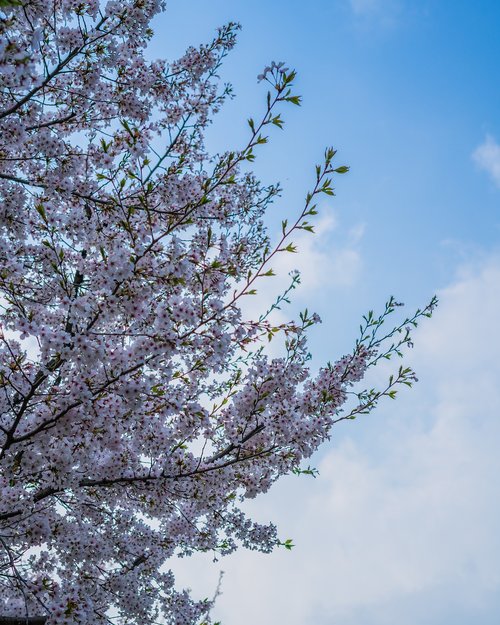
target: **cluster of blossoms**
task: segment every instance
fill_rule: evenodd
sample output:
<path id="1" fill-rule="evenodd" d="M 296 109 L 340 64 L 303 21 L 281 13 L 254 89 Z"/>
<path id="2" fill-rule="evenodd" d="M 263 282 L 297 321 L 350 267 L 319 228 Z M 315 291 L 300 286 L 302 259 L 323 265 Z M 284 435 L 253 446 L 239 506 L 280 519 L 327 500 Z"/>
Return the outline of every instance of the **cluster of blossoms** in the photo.
<path id="1" fill-rule="evenodd" d="M 176 587 L 167 559 L 200 551 L 229 554 L 239 545 L 268 552 L 279 543 L 274 525 L 260 526 L 240 512 L 240 501 L 267 490 L 278 477 L 295 469 L 327 438 L 346 398 L 369 364 L 383 354 L 370 321 L 352 353 L 311 379 L 304 331 L 318 319 L 303 314 L 301 321 L 274 328 L 265 315 L 257 322 L 243 318 L 240 299 L 251 293 L 276 253 L 290 249 L 289 236 L 299 228 L 310 229 L 304 217 L 314 214 L 314 196 L 331 192 L 331 180 L 333 151 L 329 150 L 301 214 L 292 225 L 283 224 L 283 238 L 273 247 L 263 224 L 265 209 L 280 192 L 277 186 L 264 186 L 245 168 L 267 125 L 283 123 L 273 110 L 282 102 L 299 103 L 290 90 L 294 74 L 278 63 L 266 69 L 265 78 L 274 85 L 261 123 L 250 122 L 250 142 L 242 149 L 212 158 L 205 152 L 204 130 L 228 93 L 217 88 L 217 69 L 235 41 L 235 24 L 222 28 L 210 45 L 189 49 L 178 62 L 150 61 L 144 55 L 153 16 L 163 8 L 160 0 L 25 0 L 9 3 L 0 4 L 0 483 L 0 616 L 46 625 L 163 622 L 178 625 L 192 625 L 209 618 L 210 602 L 200 602 Z M 280 332 L 286 337 L 285 356 L 271 360 L 261 348 L 264 340 Z M 379 397 L 367 393 L 354 411 L 370 410 Z M 390 386 L 409 378 L 405 370 Z"/>

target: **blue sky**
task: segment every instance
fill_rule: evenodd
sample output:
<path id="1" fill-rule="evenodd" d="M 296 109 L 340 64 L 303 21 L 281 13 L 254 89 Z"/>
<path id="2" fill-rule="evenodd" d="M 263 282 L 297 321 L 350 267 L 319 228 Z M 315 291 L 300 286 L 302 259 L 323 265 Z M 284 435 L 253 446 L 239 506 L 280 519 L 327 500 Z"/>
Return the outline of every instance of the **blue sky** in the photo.
<path id="1" fill-rule="evenodd" d="M 292 2 L 196 1 L 182 2 L 173 0 L 157 25 L 153 54 L 175 57 L 186 45 L 210 39 L 216 26 L 232 19 L 243 24 L 238 45 L 226 62 L 222 76 L 233 84 L 237 98 L 228 104 L 215 123 L 210 136 L 216 149 L 241 145 L 246 133 L 245 119 L 263 109 L 264 89 L 257 85 L 255 77 L 270 60 L 284 60 L 299 71 L 297 90 L 305 98 L 302 108 L 284 113 L 288 123 L 284 133 L 275 133 L 272 142 L 260 155 L 255 167 L 265 180 L 279 179 L 287 191 L 277 212 L 296 211 L 312 179 L 313 166 L 321 157 L 324 146 L 332 144 L 339 150 L 338 160 L 351 166 L 351 174 L 337 182 L 338 198 L 332 205 L 339 221 L 337 245 L 347 230 L 362 225 L 366 231 L 362 243 L 364 266 L 362 284 L 344 300 L 345 320 L 381 302 L 391 292 L 409 303 L 418 304 L 450 280 L 461 258 L 481 254 L 497 245 L 499 224 L 497 188 L 470 158 L 473 151 L 489 135 L 500 135 L 500 81 L 495 80 L 500 43 L 497 33 L 500 9 L 496 2 L 478 2 L 473 11 L 466 1 L 335 0 L 306 3 Z"/>
<path id="2" fill-rule="evenodd" d="M 214 149 L 235 148 L 245 140 L 246 119 L 262 110 L 265 91 L 255 77 L 270 60 L 283 61 L 298 70 L 297 91 L 304 96 L 302 108 L 285 111 L 286 125 L 256 159 L 256 171 L 266 182 L 281 181 L 286 191 L 270 220 L 271 226 L 299 209 L 326 144 L 338 148 L 338 163 L 351 165 L 351 172 L 336 183 L 337 197 L 321 204 L 317 236 L 299 239 L 300 255 L 277 268 L 284 274 L 295 264 L 303 271 L 303 286 L 296 296 L 296 306 L 317 310 L 325 323 L 310 337 L 316 364 L 339 355 L 353 343 L 361 313 L 380 306 L 391 293 L 413 308 L 424 304 L 436 292 L 442 301 L 437 313 L 417 334 L 415 351 L 410 358 L 422 381 L 391 406 L 381 406 L 375 415 L 336 431 L 331 444 L 316 457 L 322 476 L 314 481 L 288 479 L 250 507 L 261 520 L 276 519 L 283 533 L 294 538 L 296 549 L 266 557 L 243 553 L 213 566 L 209 561 L 179 567 L 179 579 L 204 596 L 211 594 L 221 567 L 226 573 L 216 614 L 229 624 L 346 625 L 459 625 L 473 622 L 487 625 L 500 623 L 499 458 L 500 404 L 497 320 L 500 312 L 500 80 L 498 76 L 500 4 L 492 0 L 471 3 L 460 0 L 313 0 L 309 3 L 276 1 L 170 0 L 166 14 L 157 20 L 151 54 L 174 59 L 188 45 L 209 40 L 217 26 L 234 19 L 243 25 L 238 44 L 223 67 L 222 78 L 232 83 L 237 97 L 222 111 L 208 135 Z"/>

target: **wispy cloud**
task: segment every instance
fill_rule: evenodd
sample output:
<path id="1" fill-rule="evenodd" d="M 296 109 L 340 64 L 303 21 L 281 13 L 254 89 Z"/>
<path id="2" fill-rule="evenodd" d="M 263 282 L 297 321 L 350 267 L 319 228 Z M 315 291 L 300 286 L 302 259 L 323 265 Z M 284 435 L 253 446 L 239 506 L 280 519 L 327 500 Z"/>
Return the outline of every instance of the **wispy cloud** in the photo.
<path id="1" fill-rule="evenodd" d="M 356 225 L 347 232 L 343 231 L 338 237 L 334 237 L 335 232 L 341 230 L 337 217 L 331 209 L 325 207 L 320 211 L 323 215 L 315 226 L 315 235 L 304 231 L 294 238 L 294 242 L 297 248 L 297 254 L 280 254 L 275 265 L 277 274 L 281 276 L 285 275 L 292 270 L 297 269 L 301 275 L 301 286 L 299 291 L 301 295 L 308 295 L 319 288 L 324 289 L 340 286 L 349 286 L 354 284 L 359 276 L 362 263 L 358 245 L 364 233 L 364 225 Z M 344 239 L 343 243 L 338 244 L 338 239 Z"/>
<path id="2" fill-rule="evenodd" d="M 284 481 L 266 496 L 252 502 L 251 513 L 262 520 L 276 519 L 284 538 L 293 537 L 296 546 L 292 552 L 279 551 L 271 556 L 241 552 L 213 566 L 209 559 L 181 571 L 181 578 L 208 594 L 216 583 L 218 567 L 227 571 L 216 614 L 225 623 L 272 625 L 276 624 L 363 625 L 432 625 L 500 622 L 500 575 L 498 567 L 500 510 L 498 493 L 500 421 L 499 417 L 500 340 L 495 333 L 500 309 L 500 259 L 491 259 L 480 268 L 470 269 L 440 294 L 441 304 L 434 318 L 420 329 L 412 361 L 422 379 L 416 388 L 365 421 L 341 431 L 341 437 L 319 463 L 320 476 L 316 481 L 293 477 Z"/>
<path id="3" fill-rule="evenodd" d="M 500 146 L 494 138 L 488 135 L 483 143 L 476 148 L 472 155 L 473 159 L 481 169 L 485 170 L 489 174 L 496 185 L 500 188 Z"/>
<path id="4" fill-rule="evenodd" d="M 357 15 L 364 15 L 372 13 L 378 11 L 380 8 L 380 0 L 350 0 L 350 4 L 353 12 Z"/>
<path id="5" fill-rule="evenodd" d="M 353 286 L 360 277 L 362 268 L 362 258 L 360 250 L 360 243 L 364 233 L 364 224 L 356 224 L 349 229 L 343 229 L 334 211 L 329 206 L 325 205 L 319 209 L 320 216 L 314 225 L 315 234 L 305 231 L 300 231 L 290 238 L 298 253 L 282 252 L 276 255 L 270 265 L 276 275 L 270 278 L 263 277 L 256 283 L 257 295 L 246 299 L 243 303 L 243 311 L 247 318 L 256 318 L 274 302 L 278 294 L 282 293 L 290 283 L 290 273 L 296 271 L 300 272 L 300 284 L 292 295 L 292 301 L 302 308 L 304 299 L 310 302 L 312 295 L 316 292 L 339 288 L 347 288 Z M 290 315 L 286 311 L 273 317 L 276 324 L 285 321 Z"/>
<path id="6" fill-rule="evenodd" d="M 383 27 L 393 28 L 398 22 L 402 9 L 400 0 L 349 0 L 350 7 L 354 16 L 360 21 L 374 23 Z"/>

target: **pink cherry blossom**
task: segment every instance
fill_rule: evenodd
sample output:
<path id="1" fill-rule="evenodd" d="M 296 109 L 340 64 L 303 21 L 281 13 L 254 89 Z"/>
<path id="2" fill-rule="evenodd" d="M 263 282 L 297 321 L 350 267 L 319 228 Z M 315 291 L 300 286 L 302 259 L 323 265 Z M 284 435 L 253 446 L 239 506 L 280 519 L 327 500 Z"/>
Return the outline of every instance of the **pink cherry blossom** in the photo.
<path id="1" fill-rule="evenodd" d="M 237 24 L 221 27 L 211 44 L 190 48 L 177 62 L 149 61 L 145 55 L 152 18 L 165 7 L 159 0 L 32 0 L 28 3 L 3 3 L 0 11 L 0 310 L 0 617 L 50 625 L 163 622 L 178 625 L 210 620 L 211 601 L 200 601 L 176 586 L 168 560 L 200 551 L 224 555 L 241 546 L 268 552 L 280 543 L 275 526 L 255 523 L 240 510 L 241 501 L 267 491 L 280 476 L 295 470 L 330 436 L 332 424 L 370 410 L 398 384 L 412 382 L 412 371 L 403 368 L 382 391 L 354 391 L 366 368 L 410 343 L 408 325 L 430 312 L 433 304 L 380 338 L 377 329 L 396 304 L 391 300 L 380 318 L 368 317 L 352 353 L 311 375 L 305 333 L 320 317 L 303 313 L 300 320 L 274 327 L 266 314 L 257 321 L 243 317 L 241 302 L 257 287 L 276 255 L 290 249 L 290 235 L 306 226 L 318 194 L 331 192 L 334 151 L 329 149 L 301 213 L 283 225 L 283 236 L 272 242 L 263 223 L 266 209 L 281 189 L 263 186 L 247 169 L 269 126 L 281 124 L 275 108 L 300 101 L 292 92 L 294 72 L 274 62 L 262 75 L 273 87 L 260 123 L 251 121 L 248 145 L 221 155 L 207 153 L 203 132 L 230 92 L 217 83 L 218 68 L 235 43 Z M 271 358 L 265 350 L 269 339 L 284 340 L 282 357 Z M 342 413 L 351 396 L 356 401 Z"/>

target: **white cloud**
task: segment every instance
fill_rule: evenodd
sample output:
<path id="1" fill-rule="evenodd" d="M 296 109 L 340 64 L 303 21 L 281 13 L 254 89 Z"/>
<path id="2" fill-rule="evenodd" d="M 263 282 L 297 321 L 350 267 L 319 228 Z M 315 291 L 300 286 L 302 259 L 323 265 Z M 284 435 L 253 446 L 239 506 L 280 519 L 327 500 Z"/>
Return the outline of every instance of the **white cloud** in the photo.
<path id="1" fill-rule="evenodd" d="M 270 625 L 275 623 L 329 625 L 422 625 L 464 625 L 471 622 L 492 625 L 500 621 L 500 570 L 497 562 L 500 551 L 500 506 L 498 499 L 500 420 L 500 339 L 496 330 L 500 313 L 500 259 L 496 258 L 462 273 L 455 283 L 440 293 L 441 304 L 434 317 L 419 330 L 412 360 L 422 382 L 393 404 L 380 407 L 377 414 L 341 430 L 341 438 L 322 456 L 319 479 L 287 478 L 266 496 L 251 503 L 252 514 L 264 520 L 277 519 L 283 538 L 292 537 L 297 545 L 291 553 L 280 550 L 271 556 L 242 552 L 215 565 L 207 560 L 180 570 L 180 578 L 208 596 L 216 584 L 218 567 L 227 571 L 216 613 L 226 623 Z"/>
<path id="2" fill-rule="evenodd" d="M 496 185 L 500 187 L 500 146 L 493 137 L 487 136 L 484 142 L 476 148 L 472 156 L 473 159 L 481 169 L 485 170 L 492 178 Z"/>
<path id="3" fill-rule="evenodd" d="M 253 284 L 258 294 L 251 296 L 246 296 L 239 301 L 245 319 L 255 320 L 265 313 L 290 284 L 291 280 L 290 273 L 298 270 L 300 274 L 300 284 L 288 295 L 291 305 L 281 302 L 279 310 L 275 309 L 268 317 L 269 321 L 277 326 L 298 318 L 299 312 L 306 307 L 310 310 L 314 308 L 315 299 L 325 294 L 348 289 L 356 284 L 361 275 L 362 267 L 362 258 L 359 249 L 364 233 L 364 224 L 360 223 L 344 230 L 332 210 L 327 204 L 319 208 L 320 217 L 314 224 L 314 233 L 299 231 L 286 243 L 293 243 L 297 249 L 297 253 L 283 252 L 276 255 L 266 269 L 272 268 L 276 275 L 271 277 L 262 277 Z M 272 342 L 266 345 L 266 351 L 270 356 L 277 357 L 283 355 L 285 335 L 280 333 Z"/>
<path id="4" fill-rule="evenodd" d="M 403 8 L 401 0 L 349 0 L 350 7 L 353 14 L 356 18 L 364 23 L 368 22 L 384 28 L 392 28 L 397 25 L 401 16 Z"/>
<path id="5" fill-rule="evenodd" d="M 301 283 L 291 295 L 292 300 L 302 306 L 301 300 L 307 299 L 310 303 L 313 293 L 330 289 L 350 287 L 356 283 L 361 273 L 362 261 L 359 245 L 364 233 L 364 224 L 357 224 L 344 233 L 332 209 L 324 205 L 319 211 L 321 216 L 314 225 L 314 234 L 301 230 L 289 240 L 297 247 L 297 253 L 282 252 L 276 255 L 270 265 L 277 276 L 269 278 L 261 278 L 256 284 L 258 296 L 248 298 L 242 303 L 244 314 L 249 318 L 258 317 L 290 283 L 290 272 L 298 270 L 301 277 Z M 276 323 L 283 321 L 290 316 L 285 312 L 274 317 Z M 341 244 L 337 243 L 339 239 L 343 241 Z"/>
<path id="6" fill-rule="evenodd" d="M 356 226 L 347 233 L 346 244 L 342 246 L 337 246 L 332 235 L 340 227 L 333 211 L 325 208 L 321 211 L 324 215 L 315 226 L 315 234 L 304 232 L 293 238 L 299 252 L 295 254 L 279 254 L 275 267 L 276 273 L 281 276 L 288 274 L 293 269 L 299 270 L 301 277 L 301 286 L 299 291 L 302 296 L 318 289 L 326 289 L 339 286 L 349 286 L 354 284 L 358 278 L 361 267 L 361 258 L 358 248 L 358 244 L 363 235 L 364 230 L 362 225 Z"/>

